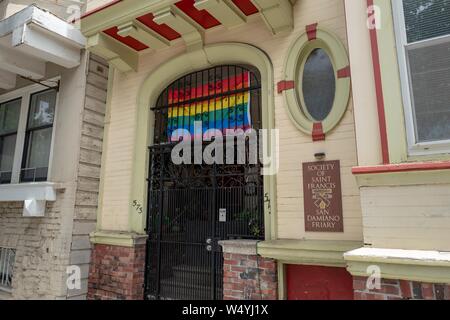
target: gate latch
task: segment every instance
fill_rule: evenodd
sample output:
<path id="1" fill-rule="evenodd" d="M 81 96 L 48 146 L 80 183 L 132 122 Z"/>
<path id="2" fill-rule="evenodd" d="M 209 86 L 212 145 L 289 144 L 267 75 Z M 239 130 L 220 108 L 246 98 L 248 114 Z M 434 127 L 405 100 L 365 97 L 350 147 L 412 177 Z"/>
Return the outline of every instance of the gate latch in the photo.
<path id="1" fill-rule="evenodd" d="M 206 241 L 207 247 L 206 245 L 206 250 L 211 252 L 212 251 L 216 252 L 220 252 L 220 247 L 218 243 L 220 240 L 219 238 L 207 238 Z"/>

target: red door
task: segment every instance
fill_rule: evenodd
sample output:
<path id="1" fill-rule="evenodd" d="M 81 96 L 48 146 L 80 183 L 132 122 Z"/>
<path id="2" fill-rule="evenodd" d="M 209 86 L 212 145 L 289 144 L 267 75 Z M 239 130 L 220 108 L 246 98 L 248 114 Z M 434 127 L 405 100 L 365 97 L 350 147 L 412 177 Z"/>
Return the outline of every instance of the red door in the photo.
<path id="1" fill-rule="evenodd" d="M 343 268 L 314 266 L 294 265 L 286 265 L 287 295 L 288 300 L 353 300 L 353 283 L 352 276 Z"/>

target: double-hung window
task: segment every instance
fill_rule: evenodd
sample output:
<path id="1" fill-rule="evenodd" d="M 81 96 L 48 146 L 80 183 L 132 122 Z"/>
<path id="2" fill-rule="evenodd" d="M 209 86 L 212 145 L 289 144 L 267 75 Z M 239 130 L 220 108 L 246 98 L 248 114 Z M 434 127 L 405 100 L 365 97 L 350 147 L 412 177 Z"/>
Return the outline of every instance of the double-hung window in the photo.
<path id="1" fill-rule="evenodd" d="M 394 0 L 393 2 L 399 62 L 402 85 L 402 91 L 405 109 L 405 118 L 410 155 L 421 155 L 433 153 L 450 153 L 450 0 Z"/>
<path id="2" fill-rule="evenodd" d="M 23 89 L 19 89 L 17 93 L 10 93 L 6 96 L 0 96 L 0 184 L 3 184 L 46 181 L 48 176 L 54 123 L 57 97 L 57 91 L 54 89 L 43 89 L 42 86 L 33 86 Z"/>
<path id="3" fill-rule="evenodd" d="M 0 184 L 10 183 L 11 181 L 14 161 L 15 149 L 17 138 L 19 120 L 21 109 L 21 98 L 9 101 L 0 104 Z"/>

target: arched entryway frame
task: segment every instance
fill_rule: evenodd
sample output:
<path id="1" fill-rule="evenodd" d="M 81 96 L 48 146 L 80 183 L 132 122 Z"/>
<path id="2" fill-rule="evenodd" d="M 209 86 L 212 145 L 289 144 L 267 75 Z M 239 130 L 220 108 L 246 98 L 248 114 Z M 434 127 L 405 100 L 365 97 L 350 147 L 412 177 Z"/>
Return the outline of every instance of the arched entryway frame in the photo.
<path id="1" fill-rule="evenodd" d="M 137 103 L 136 133 L 135 137 L 133 167 L 133 181 L 130 199 L 143 204 L 147 204 L 147 187 L 146 178 L 148 174 L 148 147 L 153 140 L 153 134 L 154 115 L 149 106 L 155 105 L 160 94 L 170 83 L 186 74 L 218 65 L 231 64 L 244 64 L 256 67 L 261 75 L 261 91 L 262 125 L 264 129 L 275 129 L 274 112 L 274 83 L 273 68 L 269 58 L 264 52 L 254 46 L 238 43 L 224 43 L 206 46 L 201 50 L 187 52 L 168 61 L 160 66 L 145 79 L 139 91 Z M 265 231 L 266 239 L 276 239 L 276 175 L 264 176 L 265 210 Z M 130 206 L 129 214 L 130 220 L 130 231 L 141 234 L 145 234 L 146 214 L 140 214 Z M 270 154 L 272 142 L 269 141 L 266 152 Z"/>

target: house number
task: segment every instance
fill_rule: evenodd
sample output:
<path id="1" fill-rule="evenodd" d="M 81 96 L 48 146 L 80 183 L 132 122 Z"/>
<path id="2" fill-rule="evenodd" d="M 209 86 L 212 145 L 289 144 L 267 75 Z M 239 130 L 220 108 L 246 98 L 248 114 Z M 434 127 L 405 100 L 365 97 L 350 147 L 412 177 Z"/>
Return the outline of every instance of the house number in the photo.
<path id="1" fill-rule="evenodd" d="M 132 207 L 133 205 L 133 207 L 137 213 L 142 214 L 143 212 L 143 208 L 141 204 L 136 200 L 134 200 L 133 203 Z"/>

